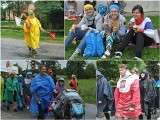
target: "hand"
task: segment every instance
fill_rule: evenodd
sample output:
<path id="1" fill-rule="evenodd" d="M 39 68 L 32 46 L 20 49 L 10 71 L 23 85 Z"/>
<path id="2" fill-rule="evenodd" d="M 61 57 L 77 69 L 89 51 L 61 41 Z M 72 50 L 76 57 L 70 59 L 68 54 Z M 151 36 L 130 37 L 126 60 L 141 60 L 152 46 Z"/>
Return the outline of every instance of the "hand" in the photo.
<path id="1" fill-rule="evenodd" d="M 55 88 L 54 93 L 56 93 L 57 95 L 58 92 Z"/>
<path id="2" fill-rule="evenodd" d="M 42 28 L 39 29 L 43 32 L 44 32 L 46 31 Z"/>
<path id="3" fill-rule="evenodd" d="M 40 100 L 37 98 L 36 97 L 36 102 L 39 104 L 41 104 Z"/>
<path id="4" fill-rule="evenodd" d="M 77 25 L 73 24 L 70 30 L 70 31 L 75 32 L 75 28 L 76 26 Z"/>
<path id="5" fill-rule="evenodd" d="M 113 27 L 113 32 L 115 32 L 119 29 L 117 27 Z"/>
<path id="6" fill-rule="evenodd" d="M 107 25 L 109 24 L 104 22 L 102 25 L 103 29 L 104 28 L 110 27 Z"/>

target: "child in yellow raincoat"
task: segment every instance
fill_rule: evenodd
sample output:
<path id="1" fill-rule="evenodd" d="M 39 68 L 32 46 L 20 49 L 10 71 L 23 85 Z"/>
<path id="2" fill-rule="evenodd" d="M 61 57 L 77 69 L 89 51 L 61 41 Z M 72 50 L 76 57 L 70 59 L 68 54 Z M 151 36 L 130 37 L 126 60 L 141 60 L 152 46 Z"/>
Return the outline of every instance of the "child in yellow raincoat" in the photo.
<path id="1" fill-rule="evenodd" d="M 29 49 L 33 54 L 37 54 L 38 53 L 34 50 L 40 48 L 39 46 L 40 30 L 43 32 L 45 32 L 43 28 L 41 27 L 41 23 L 39 21 L 35 16 L 33 10 L 29 10 L 28 13 L 29 15 L 26 20 L 24 24 L 24 28 L 23 26 L 25 38 L 24 39 L 25 43 L 28 45 Z"/>

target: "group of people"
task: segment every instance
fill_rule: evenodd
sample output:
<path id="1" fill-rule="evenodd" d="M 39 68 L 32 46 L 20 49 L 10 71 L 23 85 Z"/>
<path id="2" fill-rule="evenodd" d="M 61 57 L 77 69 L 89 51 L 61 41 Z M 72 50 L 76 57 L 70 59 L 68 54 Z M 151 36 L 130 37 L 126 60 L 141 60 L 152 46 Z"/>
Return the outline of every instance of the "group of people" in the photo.
<path id="1" fill-rule="evenodd" d="M 141 56 L 142 58 L 142 52 L 144 47 L 152 45 L 154 42 L 154 29 L 150 18 L 149 17 L 145 17 L 144 14 L 143 8 L 141 5 L 137 5 L 133 7 L 132 12 L 133 18 L 130 19 L 129 23 L 127 23 L 125 17 L 121 14 L 120 13 L 120 6 L 117 5 L 119 4 L 111 4 L 109 8 L 109 14 L 108 14 L 104 17 L 94 10 L 94 8 L 91 4 L 87 4 L 85 5 L 84 6 L 84 15 L 82 19 L 78 25 L 73 24 L 67 37 L 65 40 L 65 51 L 68 48 L 70 43 L 76 38 L 80 39 L 81 41 L 75 51 L 70 58 L 71 60 L 73 59 L 79 54 L 83 52 L 86 46 L 86 38 L 91 32 L 100 33 L 102 38 L 105 39 L 105 49 L 106 49 L 101 59 L 106 59 L 106 58 L 111 56 L 111 52 L 113 44 L 121 41 L 121 44 L 115 53 L 115 57 L 116 59 L 120 59 L 122 57 L 122 53 L 127 46 L 131 43 L 135 44 L 135 55 L 134 59 L 137 60 L 142 61 Z"/>
<path id="2" fill-rule="evenodd" d="M 97 113 L 97 117 L 101 117 L 101 114 L 104 112 L 106 119 L 110 119 L 110 115 L 113 116 L 115 116 L 117 120 L 128 119 L 132 119 L 136 120 L 139 119 L 143 119 L 143 112 L 146 115 L 148 120 L 151 120 L 151 114 L 154 112 L 155 108 L 155 99 L 157 95 L 155 88 L 155 84 L 153 80 L 151 79 L 150 78 L 148 73 L 146 70 L 142 70 L 140 74 L 138 76 L 138 69 L 134 67 L 131 71 L 127 69 L 127 65 L 123 64 L 121 64 L 117 67 L 119 68 L 120 77 L 117 83 L 117 85 L 114 92 L 112 87 L 105 77 L 97 70 L 96 72 L 96 76 L 97 82 L 96 81 L 97 89 Z M 108 110 L 109 112 L 110 110 L 111 114 L 109 114 Z"/>
<path id="3" fill-rule="evenodd" d="M 5 74 L 4 79 L 2 76 L 1 79 L 1 88 L 5 88 L 1 90 L 1 93 L 2 107 L 6 106 L 9 111 L 12 104 L 13 102 L 13 106 L 14 112 L 18 112 L 18 108 L 21 112 L 24 108 L 27 108 L 32 113 L 37 116 L 38 119 L 44 119 L 48 114 L 48 107 L 51 102 L 56 98 L 59 93 L 66 89 L 65 84 L 64 78 L 61 78 L 57 79 L 56 76 L 51 69 L 47 69 L 44 65 L 40 65 L 42 66 L 39 66 L 39 74 L 30 72 L 30 71 L 26 73 L 26 70 L 22 70 L 22 74 L 17 75 L 13 72 Z M 68 83 L 71 89 L 77 90 L 78 82 L 76 75 L 72 75 L 72 79 Z"/>

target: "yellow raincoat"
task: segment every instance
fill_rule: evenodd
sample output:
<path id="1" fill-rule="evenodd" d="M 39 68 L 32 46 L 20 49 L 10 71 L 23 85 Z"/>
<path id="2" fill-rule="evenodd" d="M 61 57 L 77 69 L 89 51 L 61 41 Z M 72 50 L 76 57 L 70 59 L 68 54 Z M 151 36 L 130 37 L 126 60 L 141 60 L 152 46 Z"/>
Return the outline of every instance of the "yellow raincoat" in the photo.
<path id="1" fill-rule="evenodd" d="M 26 21 L 30 27 L 29 30 L 26 26 L 26 24 L 25 22 L 23 27 L 24 31 L 24 36 L 25 36 L 24 40 L 27 45 L 33 49 L 35 49 L 39 48 L 39 44 L 40 32 L 41 25 L 39 21 L 36 17 L 31 18 L 29 15 L 26 20 Z"/>

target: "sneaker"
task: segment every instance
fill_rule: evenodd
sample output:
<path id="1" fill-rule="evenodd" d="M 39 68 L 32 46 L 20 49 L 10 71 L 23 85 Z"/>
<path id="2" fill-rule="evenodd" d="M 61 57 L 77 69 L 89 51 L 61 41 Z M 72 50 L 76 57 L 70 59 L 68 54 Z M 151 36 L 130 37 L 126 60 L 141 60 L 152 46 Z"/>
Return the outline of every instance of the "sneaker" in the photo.
<path id="1" fill-rule="evenodd" d="M 36 54 L 38 53 L 34 50 L 32 50 L 33 55 L 34 54 Z"/>
<path id="2" fill-rule="evenodd" d="M 31 107 L 27 106 L 27 110 L 31 109 L 29 108 Z"/>
<path id="3" fill-rule="evenodd" d="M 79 54 L 81 53 L 76 50 L 69 59 L 70 60 L 74 60 L 75 57 Z"/>
<path id="4" fill-rule="evenodd" d="M 104 54 L 101 58 L 102 60 L 107 58 L 106 57 Z"/>
<path id="5" fill-rule="evenodd" d="M 106 56 L 110 56 L 111 54 L 109 50 L 106 50 L 105 53 Z"/>
<path id="6" fill-rule="evenodd" d="M 116 53 L 115 51 L 115 57 L 116 59 L 120 59 L 122 55 L 122 52 L 117 51 Z"/>
<path id="7" fill-rule="evenodd" d="M 144 61 L 142 59 L 138 57 L 134 57 L 135 60 L 140 61 Z"/>
<path id="8" fill-rule="evenodd" d="M 11 107 L 7 106 L 7 110 L 10 110 L 10 108 Z"/>
<path id="9" fill-rule="evenodd" d="M 29 51 L 31 52 L 32 51 L 31 47 L 28 46 Z"/>
<path id="10" fill-rule="evenodd" d="M 17 109 L 14 109 L 14 112 L 17 112 Z"/>

